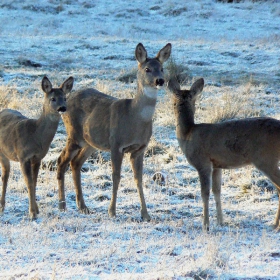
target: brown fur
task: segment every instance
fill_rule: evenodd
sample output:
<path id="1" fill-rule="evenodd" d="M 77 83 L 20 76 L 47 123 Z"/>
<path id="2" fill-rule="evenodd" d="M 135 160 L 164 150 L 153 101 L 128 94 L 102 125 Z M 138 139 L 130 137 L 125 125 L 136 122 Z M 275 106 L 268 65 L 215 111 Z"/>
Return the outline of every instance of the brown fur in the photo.
<path id="1" fill-rule="evenodd" d="M 109 215 L 113 218 L 116 214 L 116 206 L 117 192 L 120 180 L 121 165 L 124 153 L 129 152 L 133 171 L 140 198 L 141 206 L 141 214 L 144 219 L 151 220 L 147 212 L 142 185 L 143 155 L 152 134 L 152 118 L 156 103 L 157 89 L 163 85 L 163 79 L 162 64 L 169 58 L 171 50 L 171 44 L 167 44 L 157 55 L 156 57 L 151 59 L 147 58 L 147 53 L 143 45 L 140 43 L 136 46 L 135 55 L 138 62 L 138 84 L 137 93 L 134 99 L 118 99 L 100 92 L 95 89 L 87 89 L 79 91 L 72 95 L 68 102 L 68 111 L 63 117 L 68 136 L 66 146 L 62 152 L 58 160 L 58 174 L 57 174 L 59 189 L 59 208 L 64 211 L 66 207 L 64 185 L 64 176 L 67 165 L 70 163 L 76 192 L 76 201 L 78 209 L 86 213 L 90 213 L 84 202 L 81 185 L 81 177 L 80 170 L 87 157 L 92 154 L 95 149 L 106 150 L 111 152 L 113 188 L 113 192 L 109 209 Z"/>
<path id="2" fill-rule="evenodd" d="M 189 163 L 195 167 L 199 174 L 203 204 L 204 219 L 203 224 L 206 229 L 209 229 L 209 194 L 211 186 L 215 197 L 217 212 L 217 218 L 219 225 L 223 222 L 220 198 L 221 186 L 221 169 L 235 168 L 250 164 L 252 164 L 266 175 L 276 186 L 279 196 L 280 190 L 280 172 L 278 166 L 280 158 L 280 121 L 270 118 L 249 118 L 238 120 L 234 120 L 213 124 L 194 124 L 195 102 L 202 91 L 204 84 L 204 79 L 199 79 L 193 84 L 190 90 L 181 90 L 177 80 L 172 78 L 167 85 L 173 94 L 174 105 L 177 127 L 176 132 L 179 145 L 186 156 Z M 280 199 L 279 203 L 274 226 L 279 228 L 280 212 Z"/>
<path id="3" fill-rule="evenodd" d="M 66 109 L 66 93 L 71 91 L 73 84 L 73 77 L 68 78 L 59 88 L 54 88 L 46 76 L 42 81 L 42 88 L 45 93 L 43 107 L 43 111 L 39 119 L 29 119 L 16 110 L 5 109 L 0 112 L 0 160 L 2 167 L 2 181 L 3 183 L 1 201 L 1 206 L 0 210 L 4 212 L 5 204 L 5 198 L 10 169 L 10 160 L 20 162 L 21 167 L 28 190 L 29 198 L 29 214 L 33 220 L 39 212 L 36 200 L 36 186 L 37 178 L 41 161 L 46 154 L 57 129 L 60 117 L 59 112 L 64 112 Z"/>

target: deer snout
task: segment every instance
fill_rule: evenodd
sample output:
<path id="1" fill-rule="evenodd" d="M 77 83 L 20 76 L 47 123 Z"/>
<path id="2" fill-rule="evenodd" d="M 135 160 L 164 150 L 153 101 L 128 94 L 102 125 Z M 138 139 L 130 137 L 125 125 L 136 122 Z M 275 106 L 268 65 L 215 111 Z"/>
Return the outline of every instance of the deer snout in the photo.
<path id="1" fill-rule="evenodd" d="M 165 82 L 164 79 L 160 78 L 158 79 L 156 79 L 156 86 L 163 86 L 164 82 Z"/>
<path id="2" fill-rule="evenodd" d="M 66 106 L 62 106 L 58 108 L 57 111 L 61 113 L 64 113 L 66 110 Z"/>

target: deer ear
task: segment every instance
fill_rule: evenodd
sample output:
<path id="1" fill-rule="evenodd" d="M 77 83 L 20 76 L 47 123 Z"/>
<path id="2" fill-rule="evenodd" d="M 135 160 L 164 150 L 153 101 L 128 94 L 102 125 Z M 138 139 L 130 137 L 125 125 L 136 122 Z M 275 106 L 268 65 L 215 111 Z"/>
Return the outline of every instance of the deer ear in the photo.
<path id="1" fill-rule="evenodd" d="M 73 88 L 74 78 L 70 76 L 67 80 L 66 79 L 60 87 L 65 94 L 69 93 L 72 89 Z"/>
<path id="2" fill-rule="evenodd" d="M 48 94 L 49 93 L 50 93 L 52 89 L 52 85 L 48 78 L 45 76 L 42 80 L 41 86 L 43 91 Z"/>
<path id="3" fill-rule="evenodd" d="M 191 87 L 190 91 L 193 97 L 197 98 L 199 96 L 203 89 L 204 85 L 204 80 L 205 79 L 201 78 L 199 79 L 193 83 L 193 85 Z"/>
<path id="4" fill-rule="evenodd" d="M 171 45 L 172 47 L 171 43 L 168 43 L 165 47 L 160 50 L 156 57 L 162 64 L 170 57 L 171 51 Z"/>
<path id="5" fill-rule="evenodd" d="M 136 47 L 135 52 L 135 56 L 137 60 L 140 64 L 146 61 L 147 57 L 147 52 L 145 48 L 142 43 L 139 43 Z"/>

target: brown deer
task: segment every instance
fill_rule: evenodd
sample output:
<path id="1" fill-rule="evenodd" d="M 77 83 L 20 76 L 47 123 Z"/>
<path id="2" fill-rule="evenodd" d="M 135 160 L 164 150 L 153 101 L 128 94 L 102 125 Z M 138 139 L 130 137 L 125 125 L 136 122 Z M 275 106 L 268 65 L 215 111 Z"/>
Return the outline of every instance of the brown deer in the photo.
<path id="1" fill-rule="evenodd" d="M 118 99 L 100 92 L 92 88 L 79 91 L 73 94 L 68 101 L 68 109 L 63 119 L 68 135 L 66 146 L 62 152 L 58 160 L 58 171 L 57 175 L 59 188 L 59 208 L 64 211 L 66 207 L 64 185 L 64 180 L 66 168 L 70 162 L 76 194 L 76 202 L 78 209 L 85 213 L 90 213 L 84 202 L 81 185 L 81 168 L 86 159 L 97 149 L 110 151 L 111 153 L 113 188 L 111 201 L 108 212 L 110 217 L 116 216 L 116 205 L 117 193 L 120 180 L 121 165 L 123 159 L 124 153 L 130 153 L 130 159 L 141 203 L 141 215 L 144 220 L 151 220 L 147 210 L 142 185 L 143 159 L 145 149 L 147 146 L 152 133 L 152 119 L 155 109 L 158 89 L 162 88 L 164 83 L 163 64 L 169 57 L 171 52 L 171 45 L 170 43 L 160 50 L 155 58 L 148 58 L 146 50 L 140 42 L 135 49 L 135 56 L 138 62 L 137 85 L 137 93 L 134 99 Z"/>
<path id="2" fill-rule="evenodd" d="M 274 226 L 279 230 L 280 208 L 280 172 L 278 167 L 278 163 L 280 159 L 280 121 L 272 118 L 247 118 L 239 120 L 231 120 L 220 123 L 210 124 L 206 123 L 198 124 L 194 124 L 195 103 L 203 89 L 204 85 L 204 81 L 202 78 L 198 80 L 191 86 L 190 90 L 181 90 L 179 84 L 175 78 L 171 78 L 168 83 L 168 87 L 173 94 L 174 109 L 176 120 L 176 133 L 179 144 L 187 159 L 190 164 L 195 167 L 198 172 L 200 180 L 204 219 L 203 224 L 205 229 L 209 230 L 209 194 L 211 186 L 215 197 L 218 224 L 222 224 L 223 220 L 220 197 L 221 191 L 221 174 L 222 169 L 235 168 L 251 164 L 264 173 L 275 185 L 277 189 L 279 198 L 279 203 Z"/>
<path id="3" fill-rule="evenodd" d="M 21 169 L 24 176 L 25 182 L 28 188 L 29 202 L 29 214 L 31 219 L 35 219 L 39 212 L 36 200 L 36 186 L 39 169 L 41 161 L 45 156 L 56 132 L 60 118 L 60 114 L 66 111 L 66 94 L 70 92 L 73 86 L 73 78 L 69 77 L 59 88 L 53 88 L 51 83 L 47 77 L 42 78 L 42 89 L 45 93 L 44 98 L 43 111 L 39 119 L 30 119 L 24 116 L 18 111 L 9 109 L 5 109 L 0 112 L 0 162 L 2 166 L 2 184 L 3 182 L 0 210 L 4 212 L 5 204 L 5 198 L 10 169 L 10 160 L 20 162 Z"/>

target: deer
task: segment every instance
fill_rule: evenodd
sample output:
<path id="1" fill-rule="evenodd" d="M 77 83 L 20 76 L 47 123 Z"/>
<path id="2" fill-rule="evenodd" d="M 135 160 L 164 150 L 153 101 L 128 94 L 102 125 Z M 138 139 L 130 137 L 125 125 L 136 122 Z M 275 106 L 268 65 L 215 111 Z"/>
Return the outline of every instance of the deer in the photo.
<path id="1" fill-rule="evenodd" d="M 36 185 L 41 161 L 45 156 L 54 137 L 59 123 L 60 117 L 66 110 L 66 94 L 72 90 L 74 79 L 70 77 L 58 88 L 53 88 L 49 79 L 45 76 L 42 80 L 41 85 L 44 95 L 43 109 L 39 119 L 30 119 L 20 113 L 19 111 L 10 109 L 3 109 L 0 113 L 0 161 L 2 169 L 2 192 L 0 210 L 3 213 L 5 206 L 5 199 L 8 180 L 10 172 L 10 161 L 19 162 L 28 191 L 29 203 L 29 216 L 31 220 L 35 220 L 39 211 L 36 201 Z"/>
<path id="2" fill-rule="evenodd" d="M 171 44 L 169 43 L 159 51 L 155 58 L 148 58 L 146 49 L 141 42 L 136 46 L 135 53 L 135 57 L 138 63 L 137 78 L 137 91 L 135 97 L 131 99 L 119 99 L 110 95 L 107 95 L 93 88 L 83 89 L 72 94 L 68 101 L 68 110 L 62 117 L 67 133 L 66 146 L 62 151 L 58 159 L 57 172 L 59 195 L 59 210 L 66 211 L 65 190 L 64 182 L 66 168 L 70 164 L 76 195 L 76 203 L 77 207 L 82 213 L 89 214 L 90 212 L 84 201 L 81 185 L 81 168 L 83 164 L 89 156 L 98 150 L 110 151 L 111 156 L 113 189 L 108 213 L 111 218 L 116 217 L 116 206 L 117 194 L 120 181 L 121 167 L 123 159 L 125 153 L 130 153 L 130 159 L 135 181 L 140 199 L 141 209 L 141 216 L 144 221 L 150 221 L 150 217 L 147 211 L 142 185 L 143 161 L 144 153 L 152 134 L 152 119 L 154 114 L 157 98 L 157 94 L 159 89 L 163 88 L 164 82 L 163 63 L 169 58 L 171 51 Z"/>
<path id="3" fill-rule="evenodd" d="M 203 229 L 209 231 L 209 194 L 212 186 L 216 207 L 218 225 L 223 225 L 223 220 L 221 202 L 222 169 L 227 169 L 236 168 L 248 165 L 252 165 L 266 175 L 274 184 L 278 192 L 279 201 L 278 208 L 273 228 L 279 231 L 280 227 L 280 172 L 278 166 L 280 158 L 280 121 L 272 118 L 266 117 L 245 118 L 236 120 L 229 120 L 218 123 L 203 123 L 197 124 L 194 122 L 195 104 L 203 89 L 205 80 L 201 78 L 194 82 L 189 90 L 181 89 L 180 85 L 174 76 L 168 82 L 168 88 L 171 92 L 176 122 L 176 135 L 179 145 L 187 160 L 198 172 L 201 188 L 201 195 L 203 203 Z"/>

